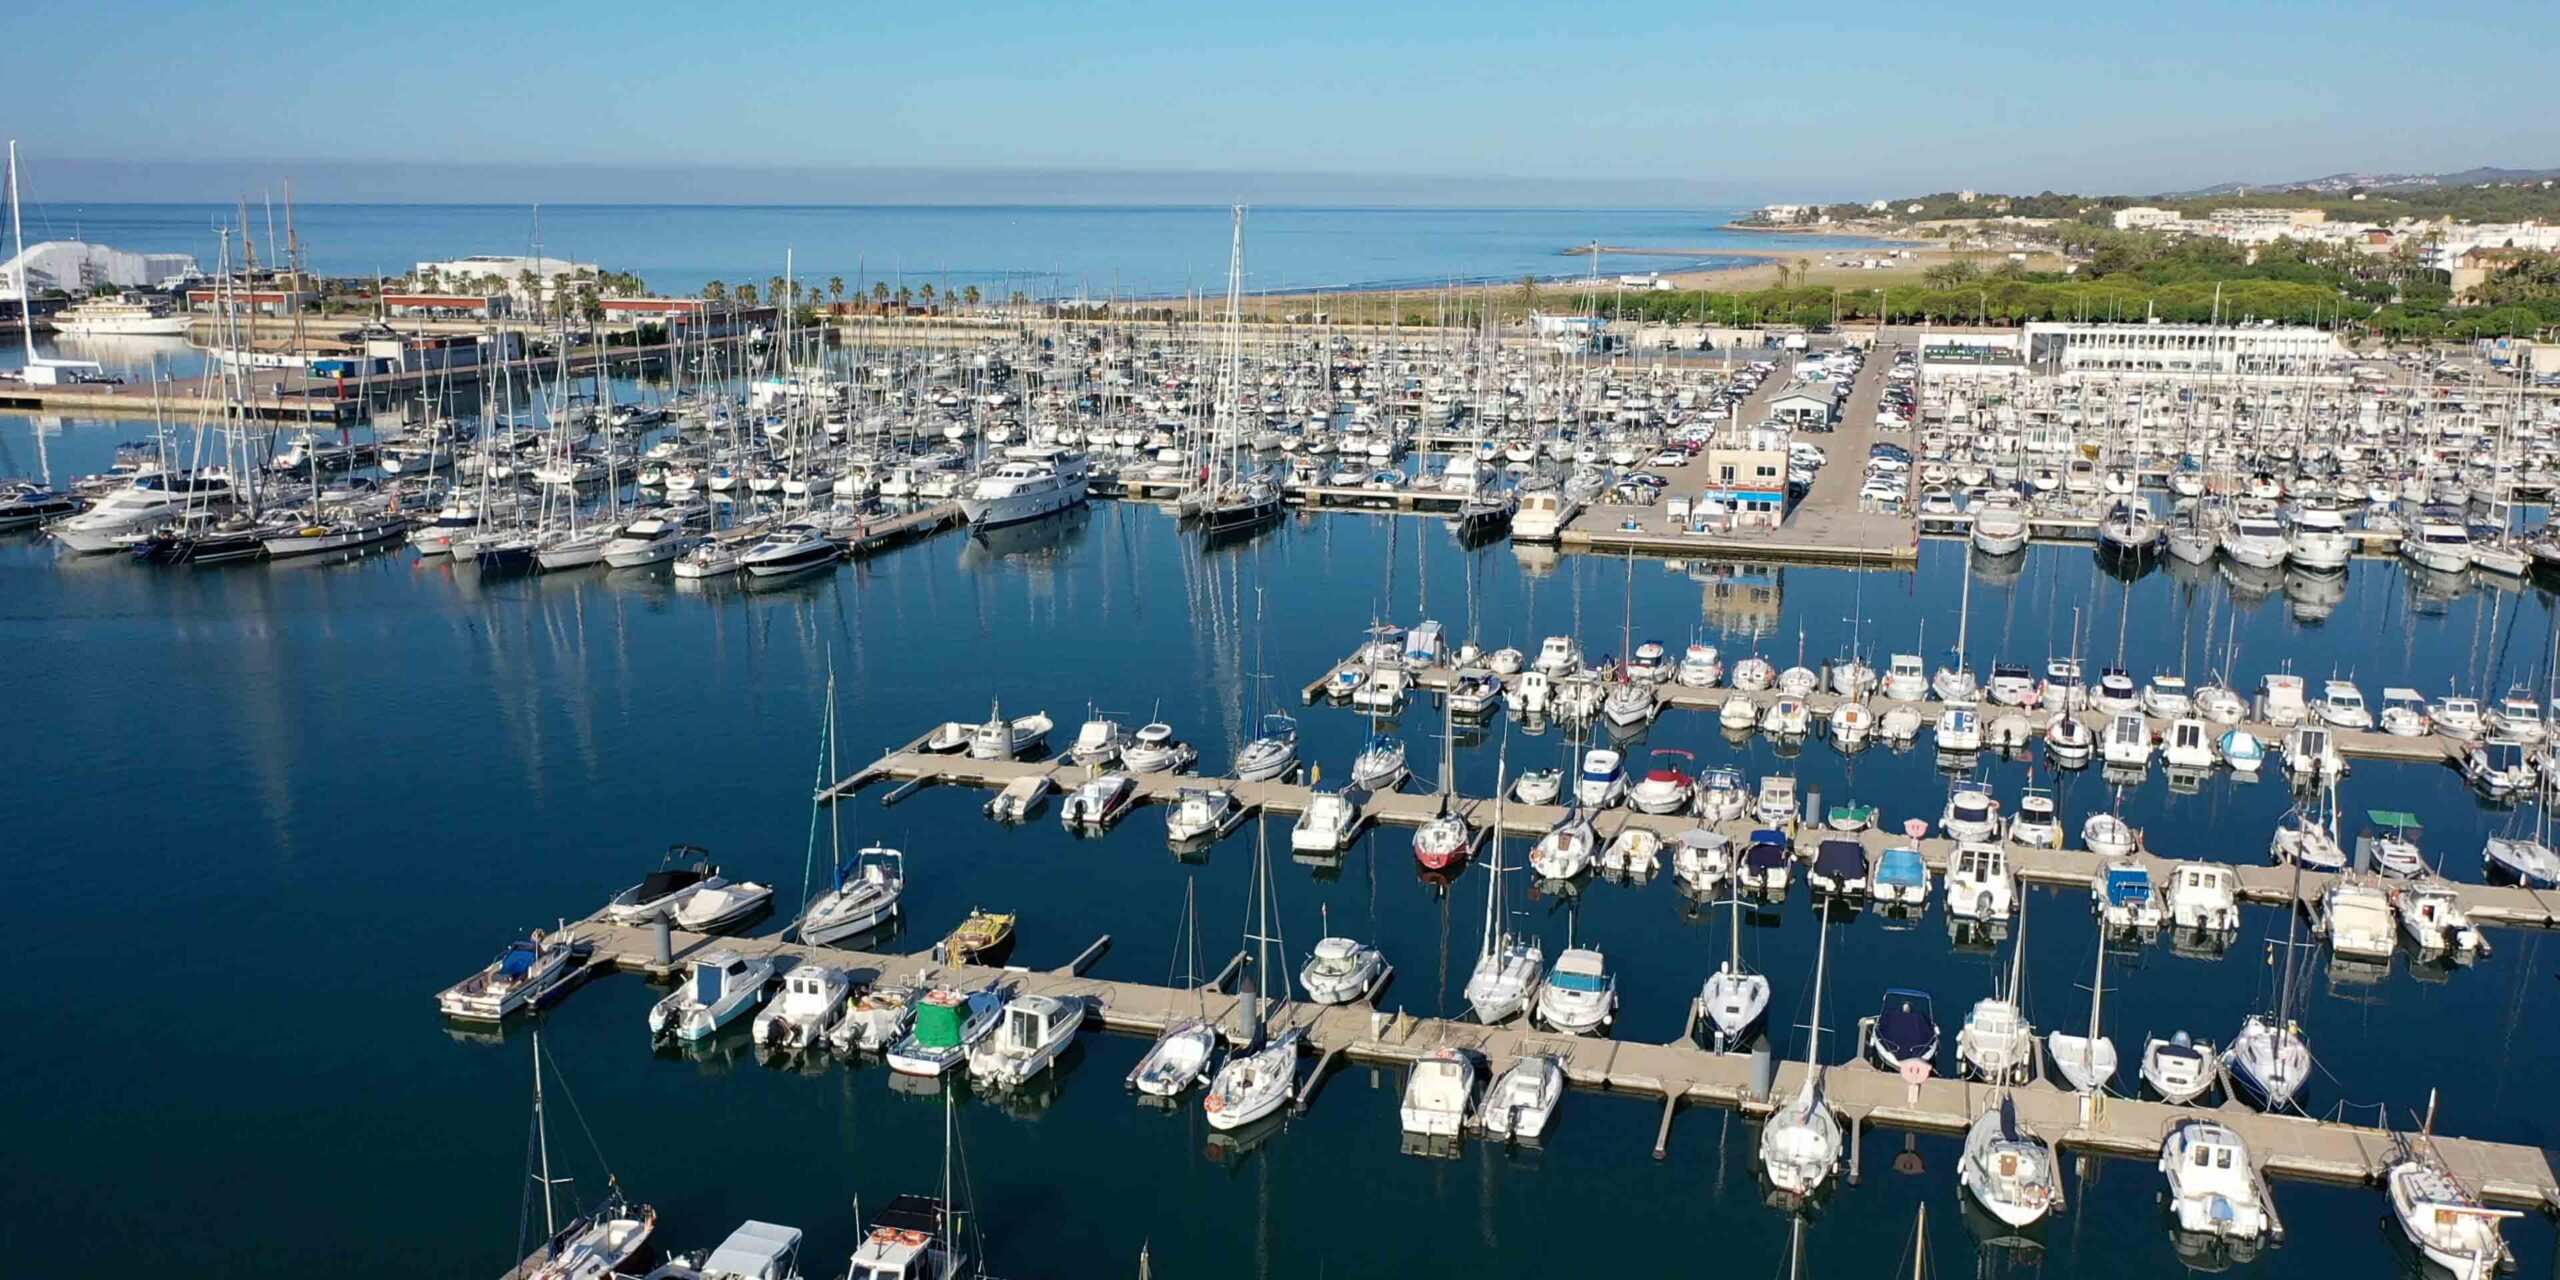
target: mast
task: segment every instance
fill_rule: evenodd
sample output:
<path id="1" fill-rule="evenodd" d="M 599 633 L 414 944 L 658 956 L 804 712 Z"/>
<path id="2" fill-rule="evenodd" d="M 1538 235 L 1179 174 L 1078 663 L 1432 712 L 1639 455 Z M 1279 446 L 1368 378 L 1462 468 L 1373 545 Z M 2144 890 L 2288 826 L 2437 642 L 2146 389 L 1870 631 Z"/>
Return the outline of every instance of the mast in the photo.
<path id="1" fill-rule="evenodd" d="M 546 1240 L 556 1239 L 558 1232 L 552 1189 L 554 1183 L 550 1171 L 542 1076 L 539 1031 L 538 1027 L 532 1032 L 533 1062 L 533 1102 L 539 1164 L 539 1181 L 542 1188 Z"/>
<path id="2" fill-rule="evenodd" d="M 1507 749 L 1508 735 L 1507 730 L 1498 752 L 1496 788 L 1496 812 L 1491 841 L 1492 861 L 1488 868 L 1488 882 L 1482 943 L 1479 957 L 1491 957 L 1496 949 L 1496 928 L 1502 890 L 1502 850 L 1506 832 L 1505 815 L 1507 792 Z"/>

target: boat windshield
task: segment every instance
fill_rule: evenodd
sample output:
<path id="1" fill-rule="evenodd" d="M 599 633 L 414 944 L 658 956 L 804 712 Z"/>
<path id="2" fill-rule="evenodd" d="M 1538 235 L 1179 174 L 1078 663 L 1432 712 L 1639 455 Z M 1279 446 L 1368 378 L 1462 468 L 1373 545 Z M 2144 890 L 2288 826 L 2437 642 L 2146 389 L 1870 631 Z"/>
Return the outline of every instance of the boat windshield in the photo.
<path id="1" fill-rule="evenodd" d="M 1606 976 L 1558 971 L 1549 975 L 1548 980 L 1549 985 L 1565 991 L 1581 993 L 1600 993 L 1608 990 L 1609 982 Z"/>

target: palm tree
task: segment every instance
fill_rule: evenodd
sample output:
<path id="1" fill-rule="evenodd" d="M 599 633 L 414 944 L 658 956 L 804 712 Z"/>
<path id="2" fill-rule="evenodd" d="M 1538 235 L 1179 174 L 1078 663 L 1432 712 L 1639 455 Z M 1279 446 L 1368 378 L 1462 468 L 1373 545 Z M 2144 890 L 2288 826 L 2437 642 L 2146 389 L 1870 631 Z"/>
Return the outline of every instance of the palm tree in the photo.
<path id="1" fill-rule="evenodd" d="M 921 297 L 926 307 L 930 310 L 936 296 L 936 290 L 934 285 L 928 281 L 921 288 Z"/>
<path id="2" fill-rule="evenodd" d="M 1797 284 L 1800 288 L 1809 282 L 1812 265 L 1808 258 L 1800 257 L 1795 261 L 1795 275 Z"/>
<path id="3" fill-rule="evenodd" d="M 980 304 L 982 295 L 978 287 L 974 285 L 969 285 L 964 288 L 962 296 L 964 303 L 973 308 Z"/>
<path id="4" fill-rule="evenodd" d="M 1524 274 L 1519 281 L 1518 294 L 1523 313 L 1536 311 L 1539 300 L 1539 291 L 1538 282 L 1534 274 Z"/>
<path id="5" fill-rule="evenodd" d="M 840 306 L 847 288 L 844 279 L 840 275 L 830 277 L 827 283 L 827 289 L 831 302 Z"/>
<path id="6" fill-rule="evenodd" d="M 759 297 L 757 286 L 751 282 L 738 285 L 736 291 L 736 295 L 740 303 L 747 306 L 753 306 L 757 304 Z"/>
<path id="7" fill-rule="evenodd" d="M 707 301 L 716 302 L 724 300 L 726 296 L 726 285 L 720 280 L 714 279 L 705 283 L 701 290 L 701 297 Z"/>
<path id="8" fill-rule="evenodd" d="M 886 302 L 891 296 L 890 286 L 884 281 L 876 281 L 871 288 L 871 294 L 875 301 Z"/>
<path id="9" fill-rule="evenodd" d="M 909 307 L 914 297 L 914 291 L 906 286 L 901 285 L 896 289 L 894 297 L 898 308 L 903 311 Z"/>

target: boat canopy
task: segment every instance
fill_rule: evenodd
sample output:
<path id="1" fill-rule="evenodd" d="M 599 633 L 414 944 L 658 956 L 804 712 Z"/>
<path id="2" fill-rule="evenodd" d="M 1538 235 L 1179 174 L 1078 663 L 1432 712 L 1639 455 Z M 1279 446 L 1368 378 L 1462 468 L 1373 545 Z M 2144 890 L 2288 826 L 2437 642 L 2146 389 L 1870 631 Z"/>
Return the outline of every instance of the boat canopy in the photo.
<path id="1" fill-rule="evenodd" d="M 706 1258 L 700 1270 L 707 1275 L 742 1277 L 746 1280 L 782 1280 L 791 1273 L 788 1263 L 801 1243 L 802 1233 L 798 1228 L 750 1220 L 741 1225 Z"/>
<path id="2" fill-rule="evenodd" d="M 916 1009 L 913 1033 L 918 1043 L 927 1048 L 957 1048 L 962 1043 L 965 997 L 950 991 L 937 991 L 930 994 Z"/>
<path id="3" fill-rule="evenodd" d="M 1754 870 L 1765 870 L 1781 866 L 1787 863 L 1790 857 L 1789 850 L 1782 844 L 1755 841 L 1745 853 L 1745 865 Z"/>
<path id="4" fill-rule="evenodd" d="M 1939 1035 L 1932 999 L 1926 992 L 1898 988 L 1887 990 L 1874 1032 L 1877 1041 L 1899 1058 L 1925 1053 L 1931 1050 Z"/>
<path id="5" fill-rule="evenodd" d="M 1777 828 L 1755 828 L 1750 834 L 1750 843 L 1754 845 L 1772 845 L 1784 850 L 1790 848 L 1790 843 L 1786 835 Z"/>
<path id="6" fill-rule="evenodd" d="M 2108 867 L 2105 878 L 2105 892 L 2108 905 L 2116 907 L 2131 907 L 2147 901 L 2151 895 L 2151 882 L 2147 869 L 2139 866 Z"/>
<path id="7" fill-rule="evenodd" d="M 1825 840 L 1820 845 L 1814 858 L 1813 871 L 1836 881 L 1864 878 L 1868 866 L 1864 848 L 1859 842 L 1848 840 Z"/>
<path id="8" fill-rule="evenodd" d="M 2423 826 L 2416 815 L 2404 811 L 2368 810 L 2368 820 L 2376 826 L 2414 833 Z"/>
<path id="9" fill-rule="evenodd" d="M 511 944 L 500 960 L 499 970 L 502 977 L 512 980 L 522 979 L 530 972 L 539 955 L 539 945 L 531 940 L 517 940 Z"/>
<path id="10" fill-rule="evenodd" d="M 1902 886 L 1925 886 L 1927 879 L 1927 868 L 1922 856 L 1916 849 L 1898 847 L 1885 850 L 1880 856 L 1874 878 L 1878 883 Z"/>

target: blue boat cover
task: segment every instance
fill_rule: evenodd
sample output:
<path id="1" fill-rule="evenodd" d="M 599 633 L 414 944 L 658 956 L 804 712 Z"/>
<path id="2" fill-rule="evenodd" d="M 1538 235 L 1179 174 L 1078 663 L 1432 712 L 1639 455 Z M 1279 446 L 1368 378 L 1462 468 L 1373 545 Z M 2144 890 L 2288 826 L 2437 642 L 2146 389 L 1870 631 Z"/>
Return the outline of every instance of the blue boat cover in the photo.
<path id="1" fill-rule="evenodd" d="M 1884 851 L 1880 856 L 1875 878 L 1879 883 L 1898 885 L 1925 885 L 1927 874 L 1925 863 L 1917 850 L 1906 848 L 1892 848 Z"/>
<path id="2" fill-rule="evenodd" d="M 508 950 L 501 958 L 499 968 L 502 976 L 511 980 L 524 978 L 530 971 L 539 955 L 538 946 L 529 940 L 519 940 L 510 944 Z"/>
<path id="3" fill-rule="evenodd" d="M 1752 831 L 1749 838 L 1751 844 L 1773 844 L 1783 848 L 1790 847 L 1790 841 L 1782 831 L 1772 828 L 1759 828 Z"/>
<path id="4" fill-rule="evenodd" d="M 2107 869 L 2105 886 L 2107 901 L 2112 906 L 2123 907 L 2135 905 L 2147 901 L 2151 894 L 2151 885 L 2147 870 L 2140 867 L 2115 867 Z"/>
<path id="5" fill-rule="evenodd" d="M 1887 991 L 1874 1033 L 1876 1041 L 1898 1060 L 1933 1055 L 1940 1030 L 1934 1020 L 1933 1003 L 1928 993 L 1898 988 Z"/>
<path id="6" fill-rule="evenodd" d="M 1765 842 L 1755 842 L 1746 850 L 1744 860 L 1747 867 L 1756 870 L 1762 870 L 1779 866 L 1789 861 L 1790 853 L 1784 845 Z"/>
<path id="7" fill-rule="evenodd" d="M 1813 870 L 1835 881 L 1843 881 L 1864 878 L 1867 866 L 1864 848 L 1859 842 L 1848 840 L 1824 840 L 1819 847 L 1814 858 Z"/>

